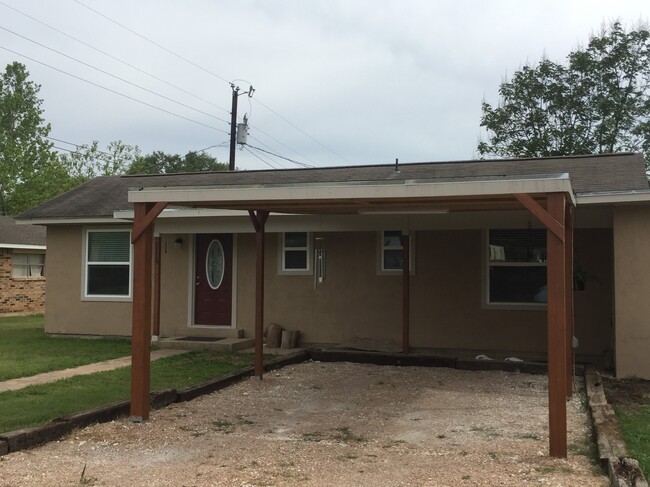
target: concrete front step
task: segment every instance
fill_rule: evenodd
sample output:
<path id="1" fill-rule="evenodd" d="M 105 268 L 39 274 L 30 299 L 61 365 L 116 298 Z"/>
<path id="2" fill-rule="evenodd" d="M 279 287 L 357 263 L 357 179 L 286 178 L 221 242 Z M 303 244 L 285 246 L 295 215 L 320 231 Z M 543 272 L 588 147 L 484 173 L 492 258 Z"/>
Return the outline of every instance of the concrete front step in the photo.
<path id="1" fill-rule="evenodd" d="M 189 327 L 186 326 L 182 327 L 173 328 L 170 334 L 173 337 L 184 337 L 188 336 L 197 337 L 235 338 L 244 338 L 244 330 L 235 328 L 225 327 Z"/>
<path id="2" fill-rule="evenodd" d="M 250 338 L 225 338 L 214 341 L 206 341 L 199 339 L 196 340 L 188 339 L 179 340 L 181 337 L 162 338 L 157 343 L 158 348 L 163 349 L 199 350 L 210 350 L 239 351 L 254 346 L 254 339 Z"/>

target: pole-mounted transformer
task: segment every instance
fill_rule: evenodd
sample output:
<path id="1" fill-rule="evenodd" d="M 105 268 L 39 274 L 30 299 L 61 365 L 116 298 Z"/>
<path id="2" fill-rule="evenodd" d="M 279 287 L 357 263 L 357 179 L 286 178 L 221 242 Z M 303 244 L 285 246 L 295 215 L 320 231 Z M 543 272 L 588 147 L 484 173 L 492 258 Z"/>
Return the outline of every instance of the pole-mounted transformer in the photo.
<path id="1" fill-rule="evenodd" d="M 243 123 L 237 124 L 237 136 L 236 140 L 237 144 L 245 145 L 247 143 L 248 129 L 249 131 L 248 124 L 248 119 L 246 113 L 243 118 Z"/>

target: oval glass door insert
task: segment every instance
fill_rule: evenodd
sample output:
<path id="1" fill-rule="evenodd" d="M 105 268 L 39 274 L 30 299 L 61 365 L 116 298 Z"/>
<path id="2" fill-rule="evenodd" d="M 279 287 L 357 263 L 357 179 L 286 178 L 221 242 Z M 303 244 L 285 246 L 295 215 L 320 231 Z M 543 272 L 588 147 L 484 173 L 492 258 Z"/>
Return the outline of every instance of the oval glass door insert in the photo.
<path id="1" fill-rule="evenodd" d="M 225 259 L 223 247 L 218 240 L 213 240 L 209 246 L 206 255 L 206 275 L 209 286 L 213 289 L 218 289 L 223 281 L 225 266 Z"/>

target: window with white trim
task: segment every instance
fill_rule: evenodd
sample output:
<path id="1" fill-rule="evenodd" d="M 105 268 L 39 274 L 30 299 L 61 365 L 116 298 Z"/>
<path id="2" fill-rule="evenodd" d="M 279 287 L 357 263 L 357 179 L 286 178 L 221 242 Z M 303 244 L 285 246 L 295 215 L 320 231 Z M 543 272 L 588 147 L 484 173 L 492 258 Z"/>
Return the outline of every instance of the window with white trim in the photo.
<path id="1" fill-rule="evenodd" d="M 487 282 L 487 304 L 540 305 L 546 304 L 547 298 L 546 230 L 542 229 L 493 229 L 488 231 L 487 248 L 488 263 Z"/>
<path id="2" fill-rule="evenodd" d="M 85 265 L 85 297 L 129 297 L 131 292 L 131 232 L 127 230 L 88 230 L 86 234 Z"/>
<path id="3" fill-rule="evenodd" d="M 43 277 L 44 275 L 45 254 L 28 254 L 18 253 L 12 256 L 12 278 L 29 277 Z"/>
<path id="4" fill-rule="evenodd" d="M 281 268 L 283 272 L 301 272 L 305 273 L 311 271 L 310 247 L 311 249 L 309 234 L 308 232 L 286 232 L 281 235 Z"/>
<path id="5" fill-rule="evenodd" d="M 401 230 L 380 231 L 380 271 L 386 273 L 401 272 L 403 268 L 403 257 L 402 234 Z M 409 252 L 410 256 L 409 269 L 412 273 L 414 259 L 413 244 L 414 236 L 412 233 L 409 240 Z"/>

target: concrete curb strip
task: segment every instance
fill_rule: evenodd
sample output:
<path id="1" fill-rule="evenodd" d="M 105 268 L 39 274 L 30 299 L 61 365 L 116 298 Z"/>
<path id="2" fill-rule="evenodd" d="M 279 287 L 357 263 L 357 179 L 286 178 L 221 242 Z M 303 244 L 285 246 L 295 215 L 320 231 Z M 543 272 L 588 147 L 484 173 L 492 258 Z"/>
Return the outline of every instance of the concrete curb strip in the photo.
<path id="1" fill-rule="evenodd" d="M 615 413 L 611 405 L 607 403 L 600 374 L 591 368 L 587 368 L 585 372 L 585 382 L 588 401 L 596 436 L 600 463 L 608 472 L 611 487 L 649 487 L 637 460 L 628 457 L 628 451 L 623 437 L 619 428 Z"/>

